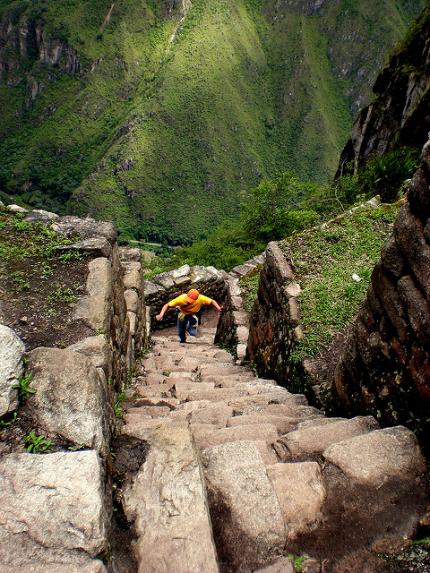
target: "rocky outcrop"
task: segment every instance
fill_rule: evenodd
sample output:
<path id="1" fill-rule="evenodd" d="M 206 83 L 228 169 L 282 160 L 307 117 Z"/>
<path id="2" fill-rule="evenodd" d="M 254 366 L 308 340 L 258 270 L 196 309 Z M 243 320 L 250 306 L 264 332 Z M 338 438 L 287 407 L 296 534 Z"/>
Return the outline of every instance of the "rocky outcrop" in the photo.
<path id="1" fill-rule="evenodd" d="M 20 6 L 6 12 L 0 23 L 0 85 L 14 87 L 25 81 L 27 90 L 27 103 L 31 104 L 41 92 L 44 86 L 44 81 L 49 81 L 48 78 L 41 82 L 29 72 L 29 66 L 41 64 L 49 68 L 57 68 L 67 74 L 78 74 L 81 69 L 81 64 L 76 50 L 72 48 L 64 38 L 54 36 L 48 33 L 42 21 L 20 11 Z"/>
<path id="2" fill-rule="evenodd" d="M 413 427 L 426 443 L 429 434 L 428 411 L 430 400 L 430 332 L 429 328 L 430 306 L 430 235 L 428 231 L 430 227 L 430 142 L 423 149 L 421 166 L 416 173 L 409 188 L 406 204 L 401 208 L 394 227 L 393 235 L 383 249 L 380 261 L 374 270 L 366 301 L 353 327 L 335 373 L 335 385 L 339 411 L 351 414 L 367 412 L 377 416 L 383 424 L 392 425 L 400 422 Z"/>
<path id="3" fill-rule="evenodd" d="M 428 113 L 430 101 L 430 46 L 428 40 L 430 32 L 430 11 L 427 7 L 410 34 L 404 46 L 392 56 L 388 66 L 379 75 L 373 88 L 375 100 L 361 111 L 354 125 L 351 136 L 342 153 L 337 176 L 352 172 L 356 173 L 369 159 L 375 156 L 379 157 L 385 153 L 401 146 L 408 146 L 421 149 L 427 139 L 427 135 L 430 129 L 430 119 Z"/>

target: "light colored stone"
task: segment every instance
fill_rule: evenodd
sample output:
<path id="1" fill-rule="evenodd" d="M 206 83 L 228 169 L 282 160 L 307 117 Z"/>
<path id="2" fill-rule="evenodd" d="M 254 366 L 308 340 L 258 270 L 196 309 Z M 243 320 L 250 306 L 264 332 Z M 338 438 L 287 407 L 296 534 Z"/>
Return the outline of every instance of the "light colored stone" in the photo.
<path id="1" fill-rule="evenodd" d="M 207 483 L 214 509 L 218 507 L 216 515 L 217 527 L 220 531 L 219 541 L 238 548 L 234 557 L 234 570 L 251 571 L 266 562 L 271 555 L 276 556 L 283 550 L 285 542 L 285 529 L 281 510 L 275 492 L 266 472 L 266 468 L 256 445 L 249 441 L 239 441 L 213 447 L 204 451 L 202 455 Z M 220 514 L 219 508 L 225 508 L 226 515 Z"/>
<path id="2" fill-rule="evenodd" d="M 300 418 L 295 418 L 284 416 L 280 416 L 257 412 L 253 414 L 231 417 L 228 421 L 227 427 L 233 427 L 252 424 L 270 424 L 275 426 L 280 434 L 284 434 L 289 432 L 295 430 L 300 422 Z"/>
<path id="3" fill-rule="evenodd" d="M 127 310 L 136 313 L 138 312 L 139 299 L 138 295 L 136 291 L 131 289 L 129 289 L 125 291 L 124 295 L 126 303 L 126 306 Z"/>
<path id="4" fill-rule="evenodd" d="M 141 263 L 136 261 L 130 261 L 126 266 L 123 280 L 125 289 L 135 289 L 136 291 L 140 291 L 142 287 Z"/>
<path id="5" fill-rule="evenodd" d="M 109 258 L 112 252 L 112 248 L 110 242 L 104 237 L 94 237 L 82 240 L 69 245 L 61 245 L 56 247 L 56 251 L 79 251 L 94 254 L 98 256 Z"/>
<path id="6" fill-rule="evenodd" d="M 158 285 L 157 285 L 150 281 L 144 281 L 143 286 L 144 284 L 144 289 L 145 297 L 149 297 L 159 292 L 162 292 L 164 289 Z"/>
<path id="7" fill-rule="evenodd" d="M 71 563 L 65 564 L 54 563 L 50 564 L 36 564 L 32 563 L 27 565 L 19 565 L 19 573 L 107 573 L 107 569 L 101 561 L 94 559 L 89 562 L 76 565 Z M 11 566 L 0 563 L 0 573 L 17 573 L 16 567 L 15 565 Z"/>
<path id="8" fill-rule="evenodd" d="M 109 222 L 97 221 L 89 217 L 83 218 L 72 216 L 64 216 L 54 222 L 51 226 L 52 229 L 58 233 L 68 238 L 73 238 L 76 234 L 82 239 L 86 239 L 94 237 L 104 237 L 112 243 L 115 241 L 117 234 L 116 230 L 113 224 Z"/>
<path id="9" fill-rule="evenodd" d="M 76 302 L 74 317 L 76 319 L 82 319 L 92 328 L 97 331 L 109 332 L 112 309 L 111 297 L 112 295 L 112 274 L 111 265 L 108 259 L 101 257 L 93 260 L 89 263 L 89 273 L 86 288 L 88 294 L 80 299 Z"/>
<path id="10" fill-rule="evenodd" d="M 28 210 L 22 207 L 15 204 L 11 204 L 6 207 L 8 211 L 15 214 L 20 213 L 27 213 L 28 211 Z"/>
<path id="11" fill-rule="evenodd" d="M 207 402 L 205 406 L 192 412 L 189 420 L 193 423 L 209 423 L 219 428 L 225 428 L 228 420 L 233 415 L 233 409 L 222 402 L 216 403 Z"/>
<path id="12" fill-rule="evenodd" d="M 170 272 L 172 278 L 175 279 L 181 278 L 186 276 L 189 275 L 190 271 L 190 266 L 186 264 Z"/>
<path id="13" fill-rule="evenodd" d="M 285 557 L 280 559 L 268 566 L 261 569 L 257 569 L 259 570 L 254 573 L 295 573 L 295 569 L 292 562 L 287 558 Z"/>
<path id="14" fill-rule="evenodd" d="M 55 433 L 77 444 L 97 449 L 105 454 L 109 448 L 109 422 L 111 410 L 108 404 L 107 389 L 102 383 L 96 369 L 87 357 L 76 352 L 64 349 L 52 348 L 37 348 L 30 353 L 29 369 L 34 375 L 32 385 L 36 392 L 31 396 L 27 398 L 27 406 L 38 425 L 46 431 Z"/>
<path id="15" fill-rule="evenodd" d="M 0 416 L 12 411 L 18 407 L 18 390 L 12 387 L 17 384 L 23 371 L 22 359 L 25 351 L 25 345 L 12 329 L 6 326 L 0 324 Z"/>
<path id="16" fill-rule="evenodd" d="M 319 465 L 315 462 L 304 462 L 302 463 L 290 463 L 276 464 L 267 468 L 268 473 L 273 485 L 281 507 L 289 539 L 295 539 L 299 534 L 316 528 L 322 518 L 321 511 L 326 495 L 323 479 Z"/>
<path id="17" fill-rule="evenodd" d="M 94 336 L 88 337 L 68 347 L 67 350 L 77 352 L 90 358 L 93 365 L 97 368 L 103 368 L 107 373 L 111 358 L 110 348 L 106 338 L 103 334 L 98 336 Z"/>
<path id="18" fill-rule="evenodd" d="M 129 323 L 130 327 L 129 332 L 131 336 L 135 336 L 136 335 L 137 323 L 137 318 L 135 313 L 133 312 L 127 311 L 127 316 L 129 320 Z"/>
<path id="19" fill-rule="evenodd" d="M 9 454 L 0 459 L 0 572 L 15 567 L 15 571 L 64 572 L 81 570 L 89 573 L 101 572 L 105 570 L 100 562 L 92 559 L 108 548 L 107 531 L 108 521 L 102 465 L 95 451 L 42 454 Z M 53 567 L 58 564 L 58 569 Z"/>
<path id="20" fill-rule="evenodd" d="M 285 287 L 285 291 L 288 297 L 293 297 L 295 298 L 299 296 L 302 291 L 301 287 L 298 283 L 292 282 Z"/>
<path id="21" fill-rule="evenodd" d="M 278 434 L 275 426 L 270 424 L 252 424 L 218 429 L 211 428 L 205 429 L 199 428 L 199 431 L 194 433 L 195 440 L 199 448 L 204 449 L 221 444 L 232 442 L 247 440 L 253 441 L 258 440 L 264 441 L 269 445 L 277 441 Z"/>
<path id="22" fill-rule="evenodd" d="M 400 426 L 375 431 L 349 439 L 330 446 L 324 452 L 325 459 L 340 468 L 350 479 L 367 486 L 378 488 L 386 483 L 394 480 L 405 481 L 409 480 L 413 482 L 414 478 L 421 475 L 425 472 L 425 463 L 416 439 L 412 431 Z"/>
<path id="23" fill-rule="evenodd" d="M 244 326 L 238 326 L 237 329 L 236 333 L 239 344 L 246 344 L 248 339 L 249 334 L 249 330 L 248 327 Z"/>
<path id="24" fill-rule="evenodd" d="M 124 493 L 124 504 L 126 515 L 130 521 L 134 521 L 136 534 L 135 549 L 139 573 L 218 573 L 218 568 L 204 484 L 196 452 L 186 423 L 175 427 L 173 432 L 168 426 L 162 426 L 152 434 L 150 443 L 151 447 L 145 463 Z"/>
<path id="25" fill-rule="evenodd" d="M 286 435 L 283 440 L 289 451 L 293 457 L 310 454 L 315 454 L 322 453 L 326 448 L 332 444 L 343 441 L 347 438 L 351 438 L 363 434 L 367 433 L 379 427 L 373 417 L 358 417 L 348 420 L 337 420 L 322 424 L 318 423 L 300 428 Z"/>
<path id="26" fill-rule="evenodd" d="M 30 222 L 36 222 L 49 223 L 59 219 L 59 215 L 55 213 L 38 209 L 36 209 L 29 212 L 25 219 Z"/>
<path id="27" fill-rule="evenodd" d="M 193 391 L 197 388 L 201 392 L 209 391 L 214 389 L 214 383 L 207 383 L 201 382 L 203 383 L 185 382 L 177 382 L 175 385 L 175 389 L 176 397 L 180 400 L 186 400 L 188 397 L 193 395 Z"/>

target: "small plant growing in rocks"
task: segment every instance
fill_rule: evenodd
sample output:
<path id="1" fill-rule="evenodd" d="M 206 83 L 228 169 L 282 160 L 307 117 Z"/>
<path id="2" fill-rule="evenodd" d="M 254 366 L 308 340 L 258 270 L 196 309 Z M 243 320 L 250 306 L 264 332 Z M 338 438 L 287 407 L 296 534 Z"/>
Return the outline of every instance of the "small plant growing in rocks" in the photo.
<path id="1" fill-rule="evenodd" d="M 29 453 L 37 453 L 46 452 L 50 450 L 53 445 L 53 442 L 41 435 L 36 435 L 35 431 L 30 431 L 24 438 L 24 442 L 26 445 L 26 451 Z"/>
<path id="2" fill-rule="evenodd" d="M 5 419 L 1 419 L 0 422 L 0 430 L 3 430 L 9 427 L 15 422 L 18 420 L 17 411 L 14 411 L 12 416 L 11 418 L 7 420 Z"/>
<path id="3" fill-rule="evenodd" d="M 25 375 L 20 377 L 18 383 L 12 387 L 18 390 L 19 399 L 22 401 L 26 399 L 28 395 L 33 394 L 37 391 L 29 386 L 32 379 L 32 375 L 33 374 L 29 373 Z"/>

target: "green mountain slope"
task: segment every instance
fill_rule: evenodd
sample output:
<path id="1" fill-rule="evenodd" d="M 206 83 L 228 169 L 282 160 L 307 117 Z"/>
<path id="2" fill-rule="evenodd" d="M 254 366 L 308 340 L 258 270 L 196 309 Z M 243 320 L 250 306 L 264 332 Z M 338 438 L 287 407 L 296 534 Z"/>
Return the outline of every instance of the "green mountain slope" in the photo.
<path id="1" fill-rule="evenodd" d="M 116 221 L 124 235 L 182 242 L 193 240 L 224 219 L 237 214 L 240 192 L 256 184 L 261 178 L 289 169 L 304 178 L 326 182 L 334 173 L 339 155 L 351 128 L 353 111 L 366 101 L 379 66 L 423 5 L 423 0 L 384 0 L 376 4 L 370 0 L 311 1 L 279 2 L 275 0 L 170 0 L 88 1 L 76 0 L 1 2 L 0 105 L 5 114 L 0 129 L 0 188 L 35 205 L 91 214 Z M 27 47 L 18 49 L 5 29 L 25 30 Z"/>

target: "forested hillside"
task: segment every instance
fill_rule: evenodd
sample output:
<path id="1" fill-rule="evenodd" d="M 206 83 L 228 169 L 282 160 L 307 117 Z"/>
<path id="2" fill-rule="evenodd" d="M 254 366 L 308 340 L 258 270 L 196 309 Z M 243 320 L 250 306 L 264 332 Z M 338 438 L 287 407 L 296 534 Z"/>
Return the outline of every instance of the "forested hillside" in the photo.
<path id="1" fill-rule="evenodd" d="M 324 183 L 334 174 L 339 154 L 350 132 L 353 114 L 368 101 L 371 86 L 380 67 L 424 4 L 423 0 L 386 0 L 376 3 L 369 0 L 342 0 L 336 3 L 319 0 L 280 2 L 276 0 L 169 0 L 157 1 L 66 0 L 0 1 L 0 104 L 2 111 L 0 155 L 0 190 L 32 205 L 60 211 L 88 212 L 116 222 L 124 237 L 149 238 L 179 243 L 190 241 L 205 234 L 209 228 L 238 212 L 240 192 L 256 185 L 262 179 L 290 169 L 300 178 Z"/>

